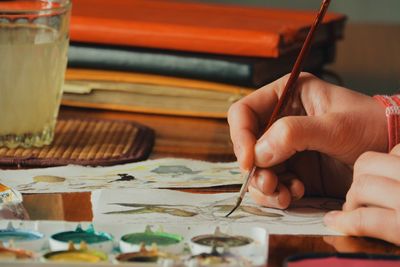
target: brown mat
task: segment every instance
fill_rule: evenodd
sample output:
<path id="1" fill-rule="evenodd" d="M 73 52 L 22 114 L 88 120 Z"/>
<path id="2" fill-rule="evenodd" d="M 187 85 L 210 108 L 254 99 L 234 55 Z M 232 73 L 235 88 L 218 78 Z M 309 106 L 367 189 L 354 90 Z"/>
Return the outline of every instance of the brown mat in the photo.
<path id="1" fill-rule="evenodd" d="M 73 164 L 96 166 L 130 162 L 142 160 L 147 158 L 151 151 L 154 143 L 154 131 L 147 127 L 133 122 L 116 120 L 64 119 L 57 122 L 54 141 L 51 145 L 40 148 L 17 148 L 11 149 L 0 147 L 0 164 L 6 165 L 23 166 L 35 166 L 40 167 Z"/>

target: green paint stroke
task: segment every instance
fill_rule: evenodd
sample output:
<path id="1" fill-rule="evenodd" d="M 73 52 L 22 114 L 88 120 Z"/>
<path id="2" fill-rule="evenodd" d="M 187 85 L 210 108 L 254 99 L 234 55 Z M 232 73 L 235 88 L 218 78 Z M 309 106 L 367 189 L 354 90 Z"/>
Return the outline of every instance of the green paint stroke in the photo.
<path id="1" fill-rule="evenodd" d="M 198 213 L 177 208 L 165 207 L 153 205 L 139 205 L 137 206 L 142 208 L 128 210 L 118 211 L 107 212 L 104 214 L 138 214 L 157 213 L 162 213 L 171 215 L 179 217 L 192 217 L 198 215 Z"/>
<path id="2" fill-rule="evenodd" d="M 243 205 L 238 207 L 238 210 L 242 211 L 242 212 L 258 216 L 261 216 L 273 218 L 279 218 L 284 216 L 281 214 L 270 212 L 263 211 L 262 209 L 252 206 Z M 233 205 L 217 205 L 213 207 L 215 208 L 217 212 L 220 212 L 225 213 L 231 211 L 233 207 Z"/>
<path id="3" fill-rule="evenodd" d="M 198 215 L 199 213 L 191 211 L 186 210 L 181 208 L 175 208 L 174 205 L 152 204 L 152 205 L 133 203 L 112 203 L 115 205 L 127 207 L 137 208 L 135 209 L 107 212 L 103 214 L 129 214 L 133 215 L 137 214 L 158 213 L 162 213 L 171 215 L 179 217 L 192 217 Z M 265 217 L 274 218 L 280 218 L 284 216 L 278 213 L 270 212 L 265 211 L 260 208 L 252 206 L 247 205 L 243 205 L 238 208 L 238 210 L 248 214 Z M 233 207 L 233 205 L 216 205 L 214 206 L 209 206 L 215 211 L 221 213 L 228 213 Z M 246 215 L 239 215 L 235 217 L 236 219 L 246 217 Z"/>

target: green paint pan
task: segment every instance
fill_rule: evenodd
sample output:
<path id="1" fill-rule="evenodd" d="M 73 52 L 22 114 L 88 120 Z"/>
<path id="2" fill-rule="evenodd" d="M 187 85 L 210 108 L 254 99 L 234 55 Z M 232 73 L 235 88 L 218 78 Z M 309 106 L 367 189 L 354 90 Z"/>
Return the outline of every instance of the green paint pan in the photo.
<path id="1" fill-rule="evenodd" d="M 120 248 L 121 252 L 125 253 L 132 252 L 136 252 L 140 251 L 142 243 L 148 250 L 152 248 L 150 247 L 155 244 L 161 251 L 173 253 L 178 253 L 182 251 L 183 247 L 183 237 L 179 235 L 162 231 L 163 230 L 153 231 L 151 230 L 150 226 L 147 226 L 144 232 L 138 232 L 126 234 L 121 237 L 120 242 Z"/>

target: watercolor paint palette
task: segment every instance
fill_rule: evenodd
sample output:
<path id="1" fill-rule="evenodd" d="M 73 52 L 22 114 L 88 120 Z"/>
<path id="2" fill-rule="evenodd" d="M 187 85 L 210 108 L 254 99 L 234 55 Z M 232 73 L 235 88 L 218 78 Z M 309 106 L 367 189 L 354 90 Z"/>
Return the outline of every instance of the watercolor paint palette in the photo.
<path id="1" fill-rule="evenodd" d="M 268 231 L 258 224 L 238 224 L 232 223 L 224 224 L 174 225 L 153 225 L 105 224 L 85 222 L 80 223 L 60 221 L 8 221 L 2 220 L 0 224 L 0 240 L 3 244 L 0 248 L 0 265 L 7 263 L 7 266 L 72 266 L 94 266 L 186 266 L 190 267 L 205 266 L 263 266 L 267 263 L 268 247 Z"/>

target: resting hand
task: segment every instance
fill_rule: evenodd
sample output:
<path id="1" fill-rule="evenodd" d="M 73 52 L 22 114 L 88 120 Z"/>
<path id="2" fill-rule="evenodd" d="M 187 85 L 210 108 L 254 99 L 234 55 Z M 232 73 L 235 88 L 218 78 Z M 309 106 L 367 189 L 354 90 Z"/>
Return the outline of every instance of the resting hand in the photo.
<path id="1" fill-rule="evenodd" d="M 305 194 L 312 195 L 339 197 L 344 197 L 352 182 L 352 166 L 359 155 L 368 150 L 383 151 L 387 148 L 387 132 L 384 108 L 370 97 L 323 81 L 309 74 L 302 73 L 297 83 L 297 94 L 288 104 L 283 117 L 277 120 L 266 132 L 262 132 L 265 128 L 274 107 L 285 86 L 288 75 L 254 92 L 232 105 L 228 113 L 228 119 L 234 150 L 242 171 L 248 171 L 254 163 L 259 169 L 253 178 L 249 188 L 252 197 L 259 205 L 278 208 L 287 208 L 292 200 L 300 198 Z"/>
<path id="2" fill-rule="evenodd" d="M 357 236 L 366 236 L 378 238 L 400 245 L 400 145 L 397 145 L 389 154 L 373 152 L 368 152 L 361 155 L 356 162 L 354 168 L 354 176 L 352 185 L 346 196 L 346 201 L 343 207 L 343 211 L 335 211 L 328 213 L 325 217 L 325 224 L 346 234 Z"/>

